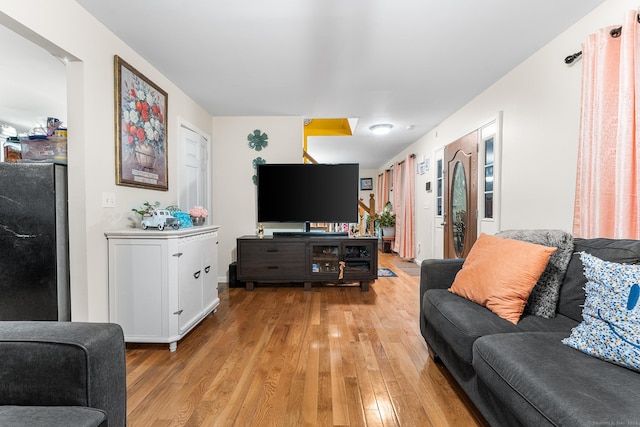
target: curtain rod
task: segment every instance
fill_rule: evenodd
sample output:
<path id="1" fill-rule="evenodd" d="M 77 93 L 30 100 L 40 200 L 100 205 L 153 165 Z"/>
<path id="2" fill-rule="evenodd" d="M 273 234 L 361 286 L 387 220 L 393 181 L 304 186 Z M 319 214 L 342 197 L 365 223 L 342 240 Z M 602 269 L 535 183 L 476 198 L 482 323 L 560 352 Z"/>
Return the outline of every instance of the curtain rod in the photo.
<path id="1" fill-rule="evenodd" d="M 406 161 L 404 160 L 401 161 L 396 163 L 399 165 L 404 163 Z M 414 158 L 417 156 L 414 154 L 410 154 L 409 157 Z M 391 169 L 393 166 L 392 164 Z M 391 170 L 389 169 L 388 169 L 386 170 Z"/>
<path id="2" fill-rule="evenodd" d="M 578 51 L 578 52 L 568 56 L 563 61 L 567 64 L 571 64 L 582 55 L 582 51 Z M 622 30 L 622 26 L 615 28 L 610 31 L 610 35 L 615 38 L 616 38 L 620 37 Z M 637 16 L 637 20 L 639 24 L 640 22 L 640 12 Z"/>

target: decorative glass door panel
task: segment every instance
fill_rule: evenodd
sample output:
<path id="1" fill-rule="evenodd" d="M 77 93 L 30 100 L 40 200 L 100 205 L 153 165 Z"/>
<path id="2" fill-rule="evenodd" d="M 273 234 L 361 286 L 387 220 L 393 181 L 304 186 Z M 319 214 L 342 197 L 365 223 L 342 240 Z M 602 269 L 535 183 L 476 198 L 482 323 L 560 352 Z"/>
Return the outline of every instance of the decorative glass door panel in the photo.
<path id="1" fill-rule="evenodd" d="M 461 162 L 456 162 L 454 169 L 451 193 L 451 206 L 450 221 L 452 221 L 453 243 L 453 247 L 457 258 L 463 257 L 463 253 L 465 240 L 465 234 L 467 227 L 468 205 L 467 193 L 466 176 L 464 166 Z"/>
<path id="2" fill-rule="evenodd" d="M 462 258 L 466 257 L 477 237 L 477 184 L 478 180 L 477 163 L 478 132 L 476 131 L 446 146 L 444 152 L 445 176 L 443 225 L 444 229 L 444 258 Z"/>

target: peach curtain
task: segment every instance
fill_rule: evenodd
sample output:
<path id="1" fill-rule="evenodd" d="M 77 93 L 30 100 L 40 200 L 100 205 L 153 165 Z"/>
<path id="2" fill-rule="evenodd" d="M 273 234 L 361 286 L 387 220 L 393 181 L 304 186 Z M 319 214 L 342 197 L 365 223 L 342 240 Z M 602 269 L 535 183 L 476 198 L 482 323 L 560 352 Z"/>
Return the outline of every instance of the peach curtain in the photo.
<path id="1" fill-rule="evenodd" d="M 414 237 L 415 187 L 414 173 L 415 167 L 415 156 L 409 155 L 404 162 L 403 185 L 402 197 L 403 195 L 402 208 L 400 213 L 402 226 L 399 229 L 397 226 L 397 232 L 400 236 L 400 239 L 396 238 L 396 242 L 398 242 L 398 246 L 396 251 L 401 258 L 414 259 Z"/>
<path id="2" fill-rule="evenodd" d="M 384 182 L 385 182 L 383 174 L 379 174 L 377 177 L 376 190 L 378 193 L 375 199 L 375 211 L 377 212 L 381 212 L 384 206 L 383 193 L 384 195 Z"/>
<path id="3" fill-rule="evenodd" d="M 404 162 L 398 162 L 393 167 L 393 178 L 392 176 L 393 184 L 393 199 L 392 203 L 393 207 L 393 211 L 396 215 L 395 237 L 393 249 L 394 252 L 398 252 L 401 246 L 402 233 L 398 231 L 402 229 L 403 225 L 402 208 L 403 210 L 402 197 L 403 197 L 402 192 L 402 179 L 404 171 Z"/>
<path id="4" fill-rule="evenodd" d="M 582 104 L 573 228 L 573 234 L 577 237 L 589 238 L 600 237 L 640 239 L 640 210 L 639 206 L 640 176 L 640 151 L 637 146 L 640 130 L 636 122 L 640 97 L 637 92 L 640 83 L 640 49 L 640 25 L 637 19 L 638 11 L 629 11 L 625 17 L 620 37 L 612 37 L 611 32 L 615 27 L 604 28 L 587 38 L 582 48 Z"/>
<path id="5" fill-rule="evenodd" d="M 382 195 L 381 199 L 382 203 L 382 207 L 380 210 L 381 212 L 384 207 L 389 201 L 390 179 L 390 170 L 385 170 L 384 175 L 383 182 Z"/>

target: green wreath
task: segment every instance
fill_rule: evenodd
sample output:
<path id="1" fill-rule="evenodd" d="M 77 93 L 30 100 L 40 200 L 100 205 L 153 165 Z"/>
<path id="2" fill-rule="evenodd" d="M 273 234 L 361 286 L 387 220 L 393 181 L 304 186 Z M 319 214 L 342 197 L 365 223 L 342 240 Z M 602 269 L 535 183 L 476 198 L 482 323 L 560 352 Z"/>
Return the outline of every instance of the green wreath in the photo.
<path id="1" fill-rule="evenodd" d="M 260 151 L 268 145 L 268 136 L 266 133 L 262 133 L 257 129 L 251 134 L 249 134 L 247 138 L 249 142 L 249 148 L 257 150 L 255 151 Z"/>

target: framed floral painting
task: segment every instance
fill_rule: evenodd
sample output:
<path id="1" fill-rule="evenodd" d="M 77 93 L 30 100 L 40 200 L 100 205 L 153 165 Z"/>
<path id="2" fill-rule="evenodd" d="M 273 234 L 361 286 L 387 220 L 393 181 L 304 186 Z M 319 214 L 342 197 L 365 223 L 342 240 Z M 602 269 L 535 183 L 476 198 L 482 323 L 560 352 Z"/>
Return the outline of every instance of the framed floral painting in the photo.
<path id="1" fill-rule="evenodd" d="M 115 122 L 116 144 L 116 184 L 120 185 L 168 191 L 167 139 L 167 93 L 122 59 L 115 54 L 114 58 L 115 74 Z"/>

